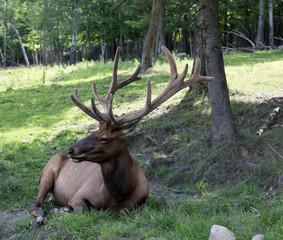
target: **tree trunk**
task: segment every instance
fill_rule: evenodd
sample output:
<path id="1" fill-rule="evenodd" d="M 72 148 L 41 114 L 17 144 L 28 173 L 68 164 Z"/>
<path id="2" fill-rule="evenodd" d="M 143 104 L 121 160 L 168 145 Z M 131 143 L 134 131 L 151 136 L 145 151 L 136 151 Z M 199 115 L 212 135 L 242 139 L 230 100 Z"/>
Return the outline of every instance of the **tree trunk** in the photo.
<path id="1" fill-rule="evenodd" d="M 274 30 L 273 15 L 273 0 L 269 0 L 269 45 L 272 47 L 274 47 Z"/>
<path id="2" fill-rule="evenodd" d="M 152 64 L 152 60 L 153 52 L 156 40 L 158 29 L 161 4 L 161 0 L 154 0 L 153 2 L 151 15 L 151 19 L 149 29 L 147 33 L 146 39 L 144 43 L 142 55 L 142 59 L 141 64 L 142 72 L 146 71 L 149 68 L 153 66 Z"/>
<path id="3" fill-rule="evenodd" d="M 253 8 L 254 22 L 254 36 L 256 36 L 257 30 L 257 20 L 256 11 L 255 0 L 253 0 Z"/>
<path id="4" fill-rule="evenodd" d="M 2 64 L 0 64 L 0 66 L 3 64 L 4 60 L 4 58 L 1 47 L 0 48 L 0 55 L 2 62 L 1 60 Z"/>
<path id="5" fill-rule="evenodd" d="M 264 29 L 264 23 L 265 7 L 265 0 L 260 0 L 259 5 L 259 12 L 258 27 L 256 41 L 256 47 L 260 47 L 263 46 Z"/>
<path id="6" fill-rule="evenodd" d="M 213 147 L 219 145 L 222 140 L 236 140 L 236 133 L 233 124 L 233 120 L 232 113 L 226 79 L 222 51 L 221 36 L 218 13 L 219 15 L 219 1 L 213 0 L 200 0 L 200 4 L 204 6 L 201 11 L 203 15 L 203 30 L 204 50 L 205 54 L 207 75 L 212 76 L 216 79 L 208 84 L 208 88 L 212 112 L 212 121 L 211 144 Z"/>
<path id="7" fill-rule="evenodd" d="M 3 61 L 3 66 L 4 70 L 6 68 L 7 60 L 7 27 L 5 23 L 4 28 L 4 44 L 3 48 L 4 46 Z"/>
<path id="8" fill-rule="evenodd" d="M 104 62 L 105 62 L 106 58 L 105 53 L 105 42 L 102 38 L 101 36 L 100 40 L 101 52 L 101 57 Z"/>
<path id="9" fill-rule="evenodd" d="M 121 50 L 120 49 L 120 54 L 122 61 L 125 61 L 125 57 L 124 42 L 123 32 L 123 28 L 122 17 L 121 10 L 120 7 L 118 12 L 119 18 L 119 33 L 120 31 L 119 38 L 119 42 L 120 48 Z"/>
<path id="10" fill-rule="evenodd" d="M 36 50 L 34 42 L 32 43 L 33 45 L 33 58 L 34 62 L 33 62 L 37 67 L 38 65 L 38 57 L 37 50 Z M 32 23 L 32 32 L 34 32 L 34 27 Z"/>
<path id="11" fill-rule="evenodd" d="M 94 50 L 91 44 L 89 36 L 88 23 L 88 18 L 86 21 L 86 34 L 87 40 L 89 47 L 90 51 L 91 59 L 94 59 Z"/>
<path id="12" fill-rule="evenodd" d="M 155 59 L 157 59 L 159 54 L 160 54 L 161 50 L 161 46 L 164 45 L 165 45 L 165 29 L 166 25 L 165 18 L 165 12 L 166 0 L 162 0 L 161 2 L 160 15 L 158 29 L 157 39 L 156 40 L 155 51 L 154 55 Z"/>
<path id="13" fill-rule="evenodd" d="M 23 43 L 21 39 L 20 35 L 15 25 L 10 21 L 11 24 L 14 29 L 19 41 L 22 51 L 25 61 L 27 66 L 29 67 L 30 65 L 25 49 L 23 45 Z"/>
<path id="14" fill-rule="evenodd" d="M 190 57 L 193 57 L 193 42 L 192 37 L 192 33 L 190 30 L 189 34 L 189 38 L 190 38 L 189 42 L 190 46 Z"/>
<path id="15" fill-rule="evenodd" d="M 56 64 L 59 65 L 60 64 L 59 55 L 58 41 L 56 39 L 55 48 L 55 56 Z"/>
<path id="16" fill-rule="evenodd" d="M 193 51 L 193 57 L 196 58 L 200 58 L 201 60 L 201 67 L 202 65 L 201 71 L 201 75 L 206 75 L 206 65 L 204 47 L 205 43 L 204 36 L 203 37 L 205 24 L 203 9 L 205 5 L 203 5 L 205 4 L 200 2 L 198 15 L 197 16 L 197 20 L 195 28 L 194 42 Z"/>
<path id="17" fill-rule="evenodd" d="M 76 54 L 77 36 L 77 29 L 76 19 L 77 5 L 76 0 L 74 0 L 73 3 L 72 9 L 73 11 L 73 18 L 72 16 L 73 24 L 72 41 L 70 57 L 70 65 L 75 64 L 76 64 L 77 58 Z"/>
<path id="18" fill-rule="evenodd" d="M 9 44 L 7 45 L 9 45 L 10 61 L 11 63 L 16 64 L 15 57 L 15 55 L 13 45 L 12 38 L 9 39 Z M 11 36 L 13 36 L 12 33 L 13 32 L 15 31 L 12 29 L 12 25 L 10 25 L 9 34 Z"/>

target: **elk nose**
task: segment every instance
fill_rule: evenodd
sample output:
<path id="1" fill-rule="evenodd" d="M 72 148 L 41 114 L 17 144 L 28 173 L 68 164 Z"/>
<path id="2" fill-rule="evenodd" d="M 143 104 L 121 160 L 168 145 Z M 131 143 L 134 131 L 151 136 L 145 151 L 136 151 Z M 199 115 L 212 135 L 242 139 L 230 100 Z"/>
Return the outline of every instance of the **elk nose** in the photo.
<path id="1" fill-rule="evenodd" d="M 69 148 L 69 150 L 67 152 L 67 154 L 70 158 L 70 155 L 74 152 L 74 148 L 73 147 Z"/>

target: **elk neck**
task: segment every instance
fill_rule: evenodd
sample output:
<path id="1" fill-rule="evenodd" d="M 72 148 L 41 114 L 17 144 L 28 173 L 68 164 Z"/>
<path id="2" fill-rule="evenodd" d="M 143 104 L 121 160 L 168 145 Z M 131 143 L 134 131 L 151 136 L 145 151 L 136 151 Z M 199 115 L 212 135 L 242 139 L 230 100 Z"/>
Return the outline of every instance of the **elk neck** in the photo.
<path id="1" fill-rule="evenodd" d="M 115 156 L 101 163 L 99 163 L 101 167 L 102 174 L 104 179 L 104 183 L 109 194 L 116 202 L 121 202 L 125 201 L 130 198 L 133 191 L 134 191 L 137 184 L 137 171 L 136 164 L 134 164 L 133 159 L 130 154 L 127 147 L 126 143 L 123 143 L 121 147 L 121 151 Z"/>

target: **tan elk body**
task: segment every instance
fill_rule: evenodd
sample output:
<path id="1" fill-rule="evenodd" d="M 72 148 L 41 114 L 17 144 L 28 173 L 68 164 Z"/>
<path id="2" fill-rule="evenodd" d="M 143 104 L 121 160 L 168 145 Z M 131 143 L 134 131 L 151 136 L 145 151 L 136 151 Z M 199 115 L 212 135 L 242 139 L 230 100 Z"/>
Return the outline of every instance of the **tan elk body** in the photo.
<path id="1" fill-rule="evenodd" d="M 121 115 L 120 117 L 115 116 L 112 109 L 113 98 L 116 91 L 136 80 L 140 79 L 138 76 L 140 70 L 139 66 L 130 78 L 120 83 L 117 82 L 117 71 L 119 55 L 119 47 L 117 50 L 114 61 L 112 82 L 108 92 L 105 98 L 100 97 L 97 92 L 95 84 L 93 84 L 93 92 L 96 99 L 103 107 L 104 113 L 101 113 L 96 106 L 93 98 L 91 98 L 92 108 L 87 107 L 80 100 L 76 89 L 71 98 L 74 104 L 95 120 L 99 121 L 100 126 L 98 131 L 92 133 L 87 137 L 78 142 L 68 150 L 67 154 L 63 153 L 59 153 L 52 157 L 42 171 L 40 182 L 40 189 L 37 198 L 29 211 L 41 221 L 46 217 L 47 213 L 41 208 L 46 195 L 50 192 L 57 204 L 71 206 L 76 212 L 82 212 L 88 209 L 92 206 L 97 208 L 108 209 L 113 212 L 117 212 L 137 206 L 146 201 L 149 192 L 149 188 L 147 180 L 139 164 L 129 153 L 125 139 L 125 135 L 134 128 L 141 119 L 143 117 L 156 108 L 180 90 L 197 82 L 209 81 L 214 78 L 200 76 L 200 60 L 196 58 L 196 63 L 194 73 L 188 80 L 184 81 L 188 68 L 187 64 L 182 74 L 178 77 L 176 64 L 172 55 L 168 49 L 163 46 L 162 49 L 168 60 L 170 68 L 170 79 L 166 88 L 155 100 L 151 101 L 151 87 L 149 79 L 147 82 L 147 94 L 145 107 L 141 109 L 128 114 Z"/>

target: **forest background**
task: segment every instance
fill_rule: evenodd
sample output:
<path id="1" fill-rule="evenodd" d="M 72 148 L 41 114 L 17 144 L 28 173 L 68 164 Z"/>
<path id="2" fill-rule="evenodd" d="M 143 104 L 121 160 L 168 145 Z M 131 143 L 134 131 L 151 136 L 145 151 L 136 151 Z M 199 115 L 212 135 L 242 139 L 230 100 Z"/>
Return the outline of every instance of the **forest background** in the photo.
<path id="1" fill-rule="evenodd" d="M 140 60 L 142 56 L 143 43 L 147 33 L 151 17 L 152 1 L 144 0 L 119 1 L 115 0 L 99 0 L 95 1 L 85 0 L 61 0 L 55 1 L 51 0 L 41 1 L 29 0 L 25 1 L 17 0 L 0 0 L 0 55 L 2 67 L 23 65 L 56 64 L 72 64 L 85 60 L 113 59 L 117 46 L 121 46 L 121 54 L 122 60 L 136 59 Z M 283 3 L 279 0 L 250 0 L 246 1 L 240 0 L 221 0 L 219 8 L 219 19 L 222 32 L 222 45 L 227 49 L 243 47 L 260 48 L 274 47 L 282 44 L 283 22 Z M 190 56 L 194 55 L 195 36 L 197 17 L 200 7 L 197 0 L 187 1 L 178 1 L 162 0 L 159 11 L 160 16 L 154 55 L 155 60 L 160 52 L 161 45 L 167 46 L 172 52 L 184 52 Z"/>

